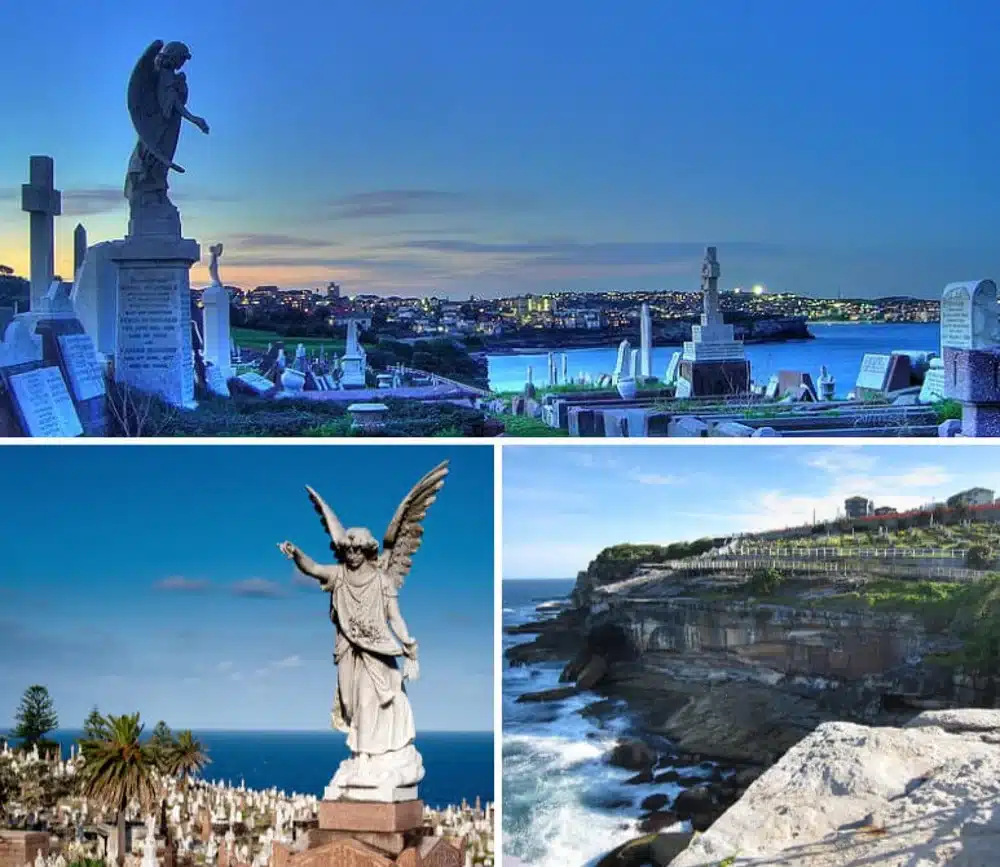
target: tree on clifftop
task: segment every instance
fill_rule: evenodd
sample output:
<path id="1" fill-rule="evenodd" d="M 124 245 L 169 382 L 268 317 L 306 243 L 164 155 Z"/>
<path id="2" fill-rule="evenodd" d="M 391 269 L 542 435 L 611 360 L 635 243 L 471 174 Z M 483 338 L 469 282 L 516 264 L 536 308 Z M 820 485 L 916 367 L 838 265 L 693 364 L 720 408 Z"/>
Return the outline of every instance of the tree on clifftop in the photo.
<path id="1" fill-rule="evenodd" d="M 39 685 L 33 685 L 28 688 L 22 697 L 20 706 L 15 714 L 15 727 L 11 736 L 22 740 L 24 746 L 30 747 L 43 741 L 46 734 L 56 729 L 58 725 L 58 719 L 53 702 L 46 687 Z"/>
<path id="2" fill-rule="evenodd" d="M 99 711 L 95 705 L 88 715 L 83 725 L 83 735 L 82 740 L 98 740 L 107 736 L 107 728 L 108 724 L 106 719 Z"/>

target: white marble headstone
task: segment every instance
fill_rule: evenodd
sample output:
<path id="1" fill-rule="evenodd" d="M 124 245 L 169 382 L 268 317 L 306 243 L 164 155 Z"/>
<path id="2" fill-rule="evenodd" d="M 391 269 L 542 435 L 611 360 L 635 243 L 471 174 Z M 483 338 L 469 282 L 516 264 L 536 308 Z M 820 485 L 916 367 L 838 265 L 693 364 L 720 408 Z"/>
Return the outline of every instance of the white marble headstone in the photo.
<path id="1" fill-rule="evenodd" d="M 103 370 L 90 335 L 84 334 L 61 335 L 57 338 L 72 390 L 78 402 L 105 395 L 105 383 Z"/>
<path id="2" fill-rule="evenodd" d="M 942 347 L 961 349 L 981 349 L 993 346 L 997 343 L 997 287 L 991 279 L 948 284 L 943 292 L 940 307 L 940 330 Z"/>
<path id="3" fill-rule="evenodd" d="M 74 437 L 82 435 L 83 429 L 59 368 L 51 365 L 11 376 L 9 381 L 18 410 L 28 436 L 35 437 Z"/>
<path id="4" fill-rule="evenodd" d="M 856 388 L 861 388 L 879 391 L 884 390 L 889 372 L 892 359 L 890 355 L 866 353 L 863 357 L 858 376 L 855 384 Z"/>

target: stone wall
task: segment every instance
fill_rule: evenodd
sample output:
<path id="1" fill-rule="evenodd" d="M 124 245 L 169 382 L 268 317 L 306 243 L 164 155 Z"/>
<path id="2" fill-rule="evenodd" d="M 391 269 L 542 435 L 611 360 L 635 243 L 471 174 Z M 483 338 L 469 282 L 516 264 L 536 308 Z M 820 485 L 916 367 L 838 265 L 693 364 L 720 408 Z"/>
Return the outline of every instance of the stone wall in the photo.
<path id="1" fill-rule="evenodd" d="M 0 867 L 23 867 L 27 864 L 32 864 L 40 851 L 45 858 L 49 853 L 49 835 L 42 832 L 0 831 Z"/>

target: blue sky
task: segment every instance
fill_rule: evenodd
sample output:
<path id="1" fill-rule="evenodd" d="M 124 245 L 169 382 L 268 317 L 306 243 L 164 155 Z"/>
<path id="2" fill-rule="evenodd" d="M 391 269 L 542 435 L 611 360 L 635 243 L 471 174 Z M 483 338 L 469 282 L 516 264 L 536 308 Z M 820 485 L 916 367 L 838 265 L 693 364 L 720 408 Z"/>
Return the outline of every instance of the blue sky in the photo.
<path id="1" fill-rule="evenodd" d="M 719 245 L 724 287 L 753 284 L 814 295 L 936 295 L 949 281 L 998 275 L 1000 114 L 989 109 L 1000 86 L 1000 57 L 994 49 L 1000 6 L 991 0 L 820 0 L 638 0 L 625 4 L 576 0 L 386 4 L 330 0 L 287 0 L 279 4 L 177 0 L 169 6 L 52 0 L 1 5 L 6 84 L 0 158 L 0 262 L 27 271 L 27 221 L 18 200 L 30 153 L 52 154 L 67 214 L 58 223 L 58 269 L 69 275 L 73 226 L 83 219 L 93 241 L 122 236 L 127 216 L 119 189 L 134 139 L 123 100 L 129 73 L 144 48 L 154 38 L 189 42 L 190 108 L 212 125 L 209 137 L 186 125 L 177 157 L 188 173 L 172 181 L 187 233 L 203 243 L 226 242 L 222 276 L 233 284 L 319 285 L 336 278 L 349 293 L 492 295 L 571 288 L 697 288 L 702 245 Z M 207 281 L 204 265 L 195 267 L 194 283 Z"/>
<path id="2" fill-rule="evenodd" d="M 916 507 L 977 485 L 1000 491 L 1000 446 L 801 446 L 752 447 L 714 444 L 708 447 L 695 445 L 619 447 L 505 448 L 503 459 L 503 578 L 508 579 L 535 578 L 574 578 L 604 547 L 621 543 L 667 543 L 738 532 L 791 526 L 836 517 L 847 497 L 860 494 L 900 510 Z"/>
<path id="3" fill-rule="evenodd" d="M 421 648 L 421 677 L 410 690 L 418 730 L 492 730 L 493 660 L 493 536 L 492 449 L 471 447 L 199 446 L 0 447 L 0 472 L 7 495 L 0 504 L 0 521 L 6 538 L 0 587 L 0 730 L 9 724 L 24 688 L 37 682 L 49 687 L 64 727 L 79 728 L 92 704 L 112 713 L 140 711 L 151 724 L 162 718 L 176 728 L 327 729 L 335 679 L 327 596 L 314 586 L 300 586 L 293 566 L 275 547 L 288 538 L 316 558 L 330 561 L 329 543 L 303 487 L 315 487 L 347 526 L 368 526 L 379 540 L 410 486 L 442 459 L 451 459 L 451 474 L 425 522 L 426 536 L 400 597 L 402 612 Z"/>

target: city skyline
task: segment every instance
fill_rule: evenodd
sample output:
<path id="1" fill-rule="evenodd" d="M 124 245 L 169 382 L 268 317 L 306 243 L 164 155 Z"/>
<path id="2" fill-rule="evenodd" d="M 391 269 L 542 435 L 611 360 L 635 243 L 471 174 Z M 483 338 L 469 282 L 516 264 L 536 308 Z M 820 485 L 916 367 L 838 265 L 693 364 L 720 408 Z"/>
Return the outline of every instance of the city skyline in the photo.
<path id="1" fill-rule="evenodd" d="M 124 235 L 128 215 L 120 184 L 134 139 L 123 96 L 132 66 L 152 38 L 189 42 L 190 110 L 209 120 L 209 137 L 185 123 L 177 158 L 188 172 L 170 179 L 187 235 L 200 241 L 204 256 L 191 275 L 194 285 L 207 284 L 207 245 L 223 241 L 222 277 L 230 285 L 309 287 L 337 281 L 347 293 L 492 297 L 568 290 L 697 289 L 704 245 L 718 245 L 724 286 L 754 286 L 814 296 L 936 296 L 949 281 L 994 277 L 1000 269 L 994 238 L 1000 222 L 1000 185 L 992 164 L 1000 120 L 980 110 L 1000 83 L 1000 66 L 988 41 L 1000 20 L 998 8 L 982 0 L 951 6 L 928 0 L 798 6 L 780 1 L 637 3 L 625 11 L 597 3 L 506 4 L 492 8 L 445 0 L 387 14 L 357 4 L 298 0 L 274 9 L 178 1 L 167 24 L 159 10 L 137 6 L 125 16 L 60 0 L 50 5 L 14 4 L 0 13 L 5 33 L 45 33 L 60 62 L 37 64 L 35 38 L 11 39 L 5 47 L 10 68 L 30 69 L 7 106 L 5 138 L 0 144 L 0 262 L 28 274 L 28 221 L 18 201 L 31 154 L 53 155 L 64 215 L 57 220 L 56 271 L 70 278 L 73 227 L 83 221 L 91 243 Z"/>
<path id="2" fill-rule="evenodd" d="M 162 718 L 177 729 L 327 730 L 336 676 L 328 598 L 278 551 L 277 544 L 290 539 L 319 562 L 333 562 L 328 540 L 303 486 L 314 485 L 347 526 L 366 526 L 380 539 L 401 500 L 419 478 L 443 459 L 451 460 L 451 474 L 425 521 L 426 536 L 400 594 L 401 611 L 420 648 L 420 678 L 409 689 L 418 731 L 492 730 L 493 666 L 493 450 L 410 446 L 199 446 L 9 447 L 0 453 L 0 465 L 8 491 L 18 492 L 0 505 L 0 517 L 9 538 L 0 597 L 0 730 L 9 727 L 23 690 L 35 682 L 50 688 L 62 728 L 77 729 L 94 704 L 107 714 L 139 711 L 149 725 Z"/>
<path id="3" fill-rule="evenodd" d="M 961 490 L 982 486 L 1000 491 L 1000 475 L 984 469 L 994 455 L 976 448 L 865 446 L 852 445 L 751 448 L 717 444 L 710 446 L 589 448 L 509 447 L 504 449 L 503 580 L 542 578 L 575 578 L 603 548 L 619 544 L 661 544 L 803 525 L 833 519 L 843 512 L 846 498 L 858 495 L 872 499 L 877 507 L 888 506 L 903 512 L 945 498 Z"/>

